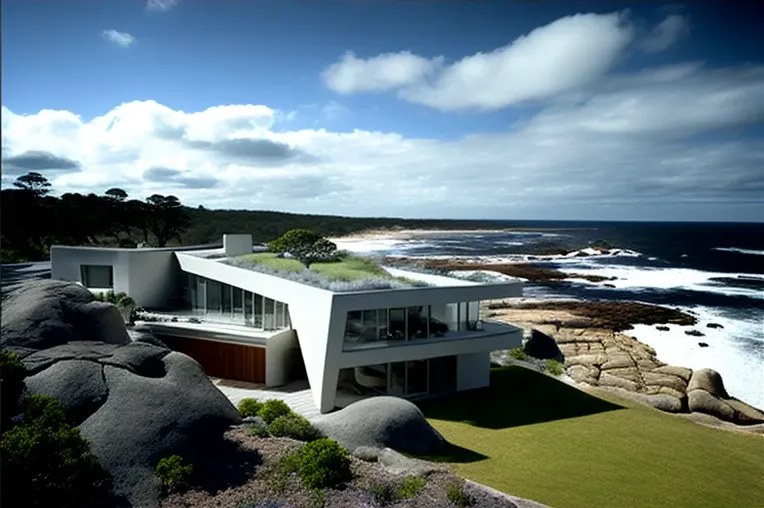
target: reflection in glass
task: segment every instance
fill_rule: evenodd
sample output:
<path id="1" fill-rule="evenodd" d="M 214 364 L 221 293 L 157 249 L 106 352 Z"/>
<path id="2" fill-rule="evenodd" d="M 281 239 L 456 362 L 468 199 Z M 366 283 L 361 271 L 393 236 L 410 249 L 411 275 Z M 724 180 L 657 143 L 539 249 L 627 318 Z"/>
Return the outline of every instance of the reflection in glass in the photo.
<path id="1" fill-rule="evenodd" d="M 262 329 L 264 324 L 263 321 L 263 297 L 258 294 L 254 294 L 253 317 L 254 328 Z"/>
<path id="2" fill-rule="evenodd" d="M 207 314 L 213 313 L 218 314 L 221 312 L 222 297 L 221 299 L 222 285 L 216 281 L 208 280 L 207 283 Z"/>
<path id="3" fill-rule="evenodd" d="M 233 314 L 234 318 L 238 321 L 243 321 L 243 289 L 232 287 L 232 296 Z"/>
<path id="4" fill-rule="evenodd" d="M 390 376 L 389 393 L 396 395 L 405 395 L 406 362 L 396 362 L 390 364 Z"/>
<path id="5" fill-rule="evenodd" d="M 427 360 L 406 361 L 407 380 L 406 381 L 406 394 L 411 395 L 427 393 L 428 389 L 428 364 Z"/>
<path id="6" fill-rule="evenodd" d="M 264 298 L 263 325 L 264 330 L 271 330 L 275 328 L 275 313 L 274 300 L 268 298 Z"/>
<path id="7" fill-rule="evenodd" d="M 244 314 L 245 322 L 247 326 L 253 326 L 253 293 L 246 291 L 244 293 Z"/>
<path id="8" fill-rule="evenodd" d="M 354 368 L 355 382 L 361 387 L 376 390 L 374 391 L 386 392 L 387 384 L 387 364 L 381 364 L 368 366 L 358 367 Z"/>
<path id="9" fill-rule="evenodd" d="M 406 338 L 406 309 L 402 308 L 397 308 L 395 309 L 390 309 L 389 314 L 389 331 L 391 340 L 402 340 Z"/>
<path id="10" fill-rule="evenodd" d="M 226 284 L 221 284 L 222 308 L 222 314 L 225 316 L 230 316 L 232 312 L 232 287 Z"/>

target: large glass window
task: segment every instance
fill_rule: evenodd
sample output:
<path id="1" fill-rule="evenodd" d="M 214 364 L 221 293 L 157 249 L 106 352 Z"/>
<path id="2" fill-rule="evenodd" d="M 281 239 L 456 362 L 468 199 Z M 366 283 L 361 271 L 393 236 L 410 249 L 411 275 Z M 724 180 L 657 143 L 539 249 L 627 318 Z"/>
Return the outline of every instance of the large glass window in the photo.
<path id="1" fill-rule="evenodd" d="M 114 283 L 113 278 L 113 267 L 110 265 L 80 265 L 81 275 L 81 282 L 86 288 L 101 289 L 108 289 L 113 288 Z"/>
<path id="2" fill-rule="evenodd" d="M 406 395 L 413 395 L 428 393 L 428 361 L 426 360 L 406 361 L 407 380 L 406 378 Z"/>
<path id="3" fill-rule="evenodd" d="M 244 309 L 243 308 L 243 295 L 244 291 L 240 288 L 232 287 L 232 296 L 233 314 L 234 318 L 238 321 L 242 321 Z"/>
<path id="4" fill-rule="evenodd" d="M 219 282 L 208 280 L 207 283 L 207 307 L 206 309 L 208 314 L 213 313 L 220 313 L 222 305 L 222 286 Z"/>
<path id="5" fill-rule="evenodd" d="M 263 325 L 264 330 L 273 330 L 275 327 L 275 309 L 274 300 L 268 298 L 264 298 Z"/>
<path id="6" fill-rule="evenodd" d="M 404 308 L 398 308 L 389 310 L 389 331 L 391 340 L 404 340 L 406 337 L 406 314 L 407 310 Z"/>
<path id="7" fill-rule="evenodd" d="M 264 324 L 263 319 L 263 307 L 264 298 L 258 294 L 254 294 L 254 300 L 253 313 L 254 317 L 253 321 L 254 323 L 254 327 L 262 329 Z"/>
<path id="8" fill-rule="evenodd" d="M 253 317 L 253 293 L 246 291 L 244 293 L 244 314 L 245 322 L 247 326 L 254 326 Z"/>
<path id="9" fill-rule="evenodd" d="M 232 313 L 232 292 L 233 288 L 229 285 L 223 283 L 221 288 L 222 304 L 222 315 L 231 317 Z"/>
<path id="10" fill-rule="evenodd" d="M 405 388 L 406 368 L 406 362 L 395 362 L 390 364 L 390 380 L 388 391 L 390 394 L 399 395 L 404 395 L 406 392 Z"/>
<path id="11" fill-rule="evenodd" d="M 456 391 L 457 387 L 457 356 L 447 356 L 434 358 L 429 360 L 430 364 L 429 371 L 429 392 L 434 394 L 437 393 L 444 393 Z"/>

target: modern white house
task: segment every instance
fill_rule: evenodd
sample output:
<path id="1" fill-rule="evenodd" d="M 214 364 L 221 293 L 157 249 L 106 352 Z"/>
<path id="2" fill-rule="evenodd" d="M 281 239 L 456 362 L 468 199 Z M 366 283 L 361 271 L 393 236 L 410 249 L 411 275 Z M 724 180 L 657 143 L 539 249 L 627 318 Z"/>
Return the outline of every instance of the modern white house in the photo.
<path id="1" fill-rule="evenodd" d="M 490 352 L 521 346 L 522 328 L 480 318 L 479 301 L 522 296 L 522 282 L 478 283 L 453 278 L 385 268 L 390 274 L 428 283 L 428 287 L 335 291 L 226 262 L 263 249 L 253 246 L 251 235 L 224 235 L 222 246 L 168 248 L 112 248 L 53 246 L 51 250 L 51 278 L 78 282 L 95 292 L 111 290 L 129 294 L 146 312 L 141 323 L 170 346 L 196 359 L 210 376 L 260 383 L 273 388 L 301 378 L 307 379 L 315 403 L 321 414 L 335 409 L 338 391 L 349 390 L 359 393 L 384 393 L 413 398 L 484 387 L 489 384 Z"/>

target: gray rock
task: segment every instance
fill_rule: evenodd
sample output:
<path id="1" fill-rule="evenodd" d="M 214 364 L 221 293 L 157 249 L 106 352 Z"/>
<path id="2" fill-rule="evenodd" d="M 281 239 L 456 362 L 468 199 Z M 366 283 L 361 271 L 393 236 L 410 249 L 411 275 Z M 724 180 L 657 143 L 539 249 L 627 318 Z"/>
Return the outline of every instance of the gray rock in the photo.
<path id="1" fill-rule="evenodd" d="M 242 419 L 242 424 L 246 425 L 250 427 L 254 427 L 262 429 L 268 431 L 268 425 L 263 419 L 258 416 L 249 416 Z"/>
<path id="2" fill-rule="evenodd" d="M 389 396 L 379 396 L 360 400 L 338 411 L 319 417 L 314 421 L 314 425 L 327 436 L 337 441 L 350 451 L 360 446 L 366 446 L 380 448 L 391 448 L 402 452 L 416 454 L 436 454 L 441 450 L 444 443 L 442 436 L 429 424 L 417 406 L 405 399 Z"/>
<path id="3" fill-rule="evenodd" d="M 729 398 L 729 396 L 725 389 L 721 375 L 717 372 L 711 369 L 701 369 L 693 371 L 693 372 L 687 387 L 688 392 L 698 389 L 702 389 L 710 394 L 724 399 Z"/>
<path id="4" fill-rule="evenodd" d="M 24 357 L 29 350 L 46 349 L 73 341 L 98 340 L 108 343 L 123 344 L 130 341 L 124 322 L 118 309 L 112 305 L 94 301 L 94 296 L 84 287 L 68 282 L 53 280 L 33 280 L 4 288 L 2 295 L 2 334 L 0 338 L 0 345 L 4 348 L 18 353 Z"/>
<path id="5" fill-rule="evenodd" d="M 67 405 L 69 410 L 69 416 L 74 424 L 78 425 L 97 410 L 105 401 L 108 395 L 108 388 L 103 377 L 102 366 L 95 362 L 84 360 L 63 360 L 52 365 L 36 375 L 27 377 L 25 381 L 27 388 L 31 393 L 47 395 L 54 397 Z"/>
<path id="6" fill-rule="evenodd" d="M 378 459 L 381 452 L 381 449 L 365 446 L 359 446 L 353 450 L 352 455 L 361 460 L 368 462 L 376 462 Z"/>
<path id="7" fill-rule="evenodd" d="M 754 425 L 764 423 L 764 412 L 735 398 L 732 398 L 724 401 L 728 404 L 736 411 L 736 422 L 742 425 Z"/>
<path id="8" fill-rule="evenodd" d="M 735 421 L 735 410 L 727 403 L 707 391 L 703 389 L 695 389 L 688 392 L 688 404 L 690 412 L 699 412 L 715 416 L 723 420 L 731 422 Z"/>
<path id="9" fill-rule="evenodd" d="M 167 375 L 161 378 L 142 377 L 124 368 L 104 364 L 104 373 L 109 395 L 105 403 L 80 426 L 83 436 L 91 442 L 92 449 L 103 465 L 115 477 L 115 491 L 129 499 L 134 507 L 158 507 L 158 488 L 154 480 L 154 468 L 159 460 L 168 455 L 179 454 L 194 463 L 201 464 L 221 446 L 223 433 L 231 426 L 240 422 L 238 412 L 223 394 L 210 382 L 196 362 L 182 353 L 172 352 L 161 358 Z"/>
<path id="10" fill-rule="evenodd" d="M 525 353 L 532 357 L 542 359 L 554 359 L 561 362 L 565 359 L 554 338 L 536 329 L 532 329 L 529 337 L 523 347 Z"/>
<path id="11" fill-rule="evenodd" d="M 528 499 L 511 496 L 485 485 L 465 479 L 464 490 L 472 500 L 474 506 L 489 508 L 490 507 L 523 508 L 549 508 L 548 506 Z"/>
<path id="12" fill-rule="evenodd" d="M 76 284 L 49 280 L 20 283 L 2 294 L 1 346 L 22 355 L 27 372 L 25 395 L 39 393 L 53 396 L 67 404 L 70 414 L 106 470 L 112 474 L 119 506 L 154 508 L 159 506 L 159 492 L 153 469 L 161 458 L 177 453 L 194 462 L 203 478 L 241 476 L 243 470 L 234 470 L 223 434 L 231 426 L 241 422 L 236 408 L 208 379 L 197 362 L 185 355 L 171 351 L 160 341 L 145 333 L 131 341 L 119 312 L 115 307 L 95 302 L 90 292 Z"/>
<path id="13" fill-rule="evenodd" d="M 422 460 L 410 458 L 390 448 L 386 448 L 379 451 L 377 461 L 390 471 L 396 474 L 415 475 L 419 476 L 428 474 L 432 472 L 443 471 L 444 466 Z"/>

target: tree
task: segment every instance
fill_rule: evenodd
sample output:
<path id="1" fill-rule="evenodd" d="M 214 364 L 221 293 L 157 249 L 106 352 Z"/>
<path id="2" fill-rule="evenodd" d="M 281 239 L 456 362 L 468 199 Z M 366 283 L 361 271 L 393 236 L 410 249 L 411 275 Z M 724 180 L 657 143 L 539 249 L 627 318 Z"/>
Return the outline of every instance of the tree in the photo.
<path id="1" fill-rule="evenodd" d="M 128 196 L 127 192 L 120 188 L 110 188 L 105 192 L 105 196 L 116 201 L 120 202 L 124 202 Z"/>
<path id="2" fill-rule="evenodd" d="M 13 185 L 19 189 L 28 191 L 32 193 L 37 197 L 41 197 L 47 195 L 50 191 L 51 184 L 47 178 L 41 174 L 36 172 L 30 172 L 17 178 Z"/>
<path id="3" fill-rule="evenodd" d="M 316 233 L 310 230 L 304 229 L 294 229 L 287 232 L 279 238 L 269 243 L 269 249 L 273 252 L 282 254 L 287 253 L 300 260 L 308 269 L 313 262 L 331 259 L 336 252 L 337 248 L 336 244 Z"/>
<path id="4" fill-rule="evenodd" d="M 148 210 L 148 228 L 154 236 L 158 247 L 164 247 L 170 239 L 176 238 L 180 241 L 182 234 L 187 230 L 190 225 L 190 220 L 184 208 L 177 197 L 155 194 L 147 198 Z"/>

